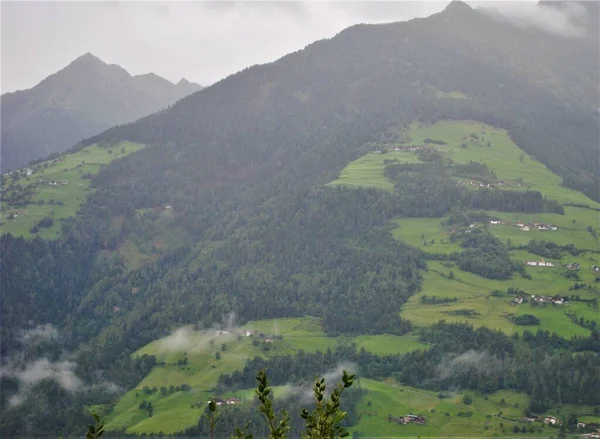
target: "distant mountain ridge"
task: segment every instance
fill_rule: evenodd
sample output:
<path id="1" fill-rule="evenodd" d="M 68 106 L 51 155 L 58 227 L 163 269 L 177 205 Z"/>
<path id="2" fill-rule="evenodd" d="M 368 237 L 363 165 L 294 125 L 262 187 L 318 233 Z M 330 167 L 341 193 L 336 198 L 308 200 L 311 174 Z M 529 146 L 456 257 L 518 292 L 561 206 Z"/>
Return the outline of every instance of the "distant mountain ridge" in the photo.
<path id="1" fill-rule="evenodd" d="M 62 152 L 77 141 L 115 125 L 127 123 L 165 108 L 184 97 L 203 88 L 184 79 L 175 84 L 153 73 L 133 76 L 120 66 L 107 64 L 90 53 L 86 53 L 56 73 L 52 74 L 30 89 L 3 94 L 1 100 L 2 129 L 1 134 L 2 151 L 0 164 L 3 172 L 24 166 L 29 162 L 53 153 Z"/>

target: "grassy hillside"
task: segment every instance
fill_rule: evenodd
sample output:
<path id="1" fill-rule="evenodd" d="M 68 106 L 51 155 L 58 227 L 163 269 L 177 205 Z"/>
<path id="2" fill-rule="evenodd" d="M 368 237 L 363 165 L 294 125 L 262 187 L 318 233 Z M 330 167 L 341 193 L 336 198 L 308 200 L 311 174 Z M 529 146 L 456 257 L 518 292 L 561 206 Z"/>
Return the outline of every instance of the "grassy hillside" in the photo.
<path id="1" fill-rule="evenodd" d="M 46 238 L 57 238 L 60 232 L 62 219 L 75 216 L 79 207 L 91 191 L 91 177 L 99 171 L 101 167 L 141 149 L 143 145 L 131 142 L 122 142 L 108 147 L 92 145 L 76 152 L 63 155 L 55 159 L 13 172 L 2 176 L 2 191 L 3 195 L 0 220 L 2 225 L 2 233 L 9 233 L 15 236 L 30 237 L 34 235 Z M 40 227 L 38 232 L 32 234 L 30 229 L 43 218 L 52 218 L 53 224 L 49 227 Z M 58 185 L 49 185 L 50 181 L 56 181 Z M 27 177 L 27 169 L 34 172 Z"/>
<path id="2" fill-rule="evenodd" d="M 274 355 L 293 354 L 301 349 L 306 352 L 325 351 L 329 348 L 334 349 L 336 345 L 355 343 L 357 347 L 379 354 L 392 353 L 403 353 L 428 347 L 411 336 L 380 335 L 351 337 L 327 337 L 321 327 L 321 320 L 312 317 L 255 321 L 231 330 L 231 334 L 220 335 L 212 331 L 195 331 L 191 328 L 185 328 L 164 339 L 156 340 L 133 353 L 133 357 L 145 354 L 155 355 L 160 363 L 134 388 L 121 397 L 108 417 L 107 430 L 125 430 L 130 433 L 173 433 L 194 425 L 205 408 L 208 400 L 215 396 L 227 397 L 235 396 L 245 401 L 253 400 L 254 394 L 250 389 L 233 394 L 217 392 L 214 388 L 219 376 L 243 368 L 245 361 L 256 356 L 270 357 Z M 139 405 L 144 399 L 151 402 L 155 409 L 153 417 L 148 417 L 147 411 L 139 409 Z M 191 386 L 189 391 L 174 390 L 161 394 L 160 388 L 178 387 L 184 384 Z M 246 331 L 256 331 L 254 336 L 238 335 Z M 275 394 L 282 394 L 286 390 L 282 387 L 275 390 Z M 149 394 L 144 391 L 144 387 L 157 389 Z M 265 342 L 266 337 L 272 338 L 273 342 Z"/>
<path id="3" fill-rule="evenodd" d="M 485 326 L 509 333 L 540 329 L 555 331 L 561 336 L 586 335 L 589 330 L 573 322 L 566 312 L 599 323 L 598 310 L 585 301 L 600 298 L 600 292 L 595 281 L 598 274 L 590 269 L 600 263 L 600 241 L 596 232 L 599 222 L 598 204 L 581 193 L 561 186 L 561 178 L 518 148 L 505 131 L 470 121 L 443 121 L 432 125 L 412 124 L 404 142 L 381 147 L 382 153 L 372 152 L 350 163 L 331 184 L 370 187 L 393 190 L 393 182 L 384 175 L 386 164 L 419 162 L 416 152 L 405 151 L 409 147 L 431 145 L 454 165 L 472 161 L 486 164 L 496 177 L 486 180 L 500 190 L 535 190 L 562 203 L 584 205 L 589 208 L 566 206 L 564 215 L 548 213 L 532 214 L 489 211 L 485 215 L 501 220 L 503 224 L 494 225 L 481 221 L 473 223 L 474 227 L 488 230 L 508 246 L 511 260 L 524 264 L 530 260 L 539 261 L 542 257 L 516 247 L 528 245 L 530 240 L 547 241 L 562 246 L 573 244 L 580 253 L 573 255 L 563 252 L 560 258 L 548 259 L 555 263 L 554 267 L 527 267 L 526 272 L 531 278 L 516 276 L 509 280 L 492 280 L 462 270 L 453 262 L 429 261 L 427 271 L 422 272 L 423 280 L 420 291 L 411 297 L 401 310 L 401 316 L 418 325 L 430 325 L 441 319 L 453 322 L 468 322 L 476 326 Z M 451 240 L 455 227 L 442 224 L 447 218 L 399 218 L 394 221 L 393 237 L 430 254 L 449 254 L 462 251 L 458 243 Z M 529 303 L 516 306 L 509 304 L 514 298 L 507 295 L 494 296 L 490 293 L 495 290 L 505 291 L 510 287 L 516 287 L 530 295 L 578 295 L 583 301 L 572 301 L 567 305 L 546 304 L 540 308 Z M 532 314 L 540 319 L 540 325 L 516 326 L 511 319 L 522 314 Z M 539 230 L 533 227 L 528 231 L 521 231 L 516 222 L 554 224 L 558 230 Z M 477 188 L 483 180 L 454 176 L 455 180 L 468 187 Z M 582 268 L 570 277 L 564 265 L 577 262 Z M 423 297 L 443 298 L 445 303 L 424 303 Z M 585 287 L 574 290 L 576 284 L 581 284 Z"/>
<path id="4" fill-rule="evenodd" d="M 511 435 L 513 426 L 522 418 L 522 410 L 514 406 L 525 407 L 528 403 L 528 396 L 509 391 L 500 391 L 490 395 L 486 398 L 473 392 L 446 392 L 439 393 L 402 386 L 392 381 L 382 382 L 361 378 L 358 385 L 368 390 L 360 405 L 360 421 L 351 429 L 369 437 L 486 437 Z M 388 417 L 397 418 L 408 414 L 420 415 L 426 417 L 426 425 L 413 424 L 401 425 L 392 420 L 388 422 Z M 465 393 L 472 395 L 473 401 L 468 405 L 463 403 L 462 398 Z M 535 436 L 546 437 L 553 433 L 549 431 L 544 434 L 537 430 Z M 532 436 L 530 431 L 525 437 Z"/>

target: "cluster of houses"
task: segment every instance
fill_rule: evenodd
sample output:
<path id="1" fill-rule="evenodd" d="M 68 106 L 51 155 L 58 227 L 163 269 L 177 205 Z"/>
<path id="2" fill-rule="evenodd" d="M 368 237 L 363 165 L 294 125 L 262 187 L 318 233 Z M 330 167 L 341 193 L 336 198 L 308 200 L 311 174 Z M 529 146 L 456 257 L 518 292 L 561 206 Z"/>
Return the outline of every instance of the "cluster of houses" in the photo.
<path id="1" fill-rule="evenodd" d="M 267 336 L 261 333 L 257 334 L 257 332 L 253 330 L 245 330 L 237 333 L 237 335 L 245 337 L 253 337 L 257 335 L 261 337 L 263 337 L 263 341 L 266 343 L 273 343 L 274 339 L 273 336 Z M 214 335 L 222 336 L 226 336 L 231 335 L 231 332 L 227 330 L 216 330 Z"/>
<path id="2" fill-rule="evenodd" d="M 531 295 L 531 301 L 538 303 L 550 303 L 560 305 L 566 304 L 567 300 L 563 297 L 559 296 L 541 296 Z M 520 295 L 510 302 L 512 306 L 513 305 L 520 305 L 525 301 L 525 297 Z"/>
<path id="3" fill-rule="evenodd" d="M 46 184 L 52 186 L 66 185 L 70 182 L 68 180 L 56 181 L 52 180 L 46 181 L 47 180 L 38 179 L 38 183 L 42 184 Z"/>
<path id="4" fill-rule="evenodd" d="M 548 425 L 557 426 L 562 424 L 562 421 L 557 418 L 549 415 L 542 419 L 544 423 Z M 542 418 L 534 415 L 526 416 L 522 419 L 526 422 L 541 422 Z M 586 424 L 582 422 L 578 422 L 576 425 L 577 428 L 585 428 Z M 587 437 L 595 437 L 600 438 L 600 435 L 594 436 L 594 433 L 585 436 Z"/>
<path id="5" fill-rule="evenodd" d="M 554 225 L 549 225 L 541 223 L 525 223 L 521 221 L 517 221 L 516 224 L 522 232 L 527 232 L 533 229 L 536 229 L 540 231 L 546 231 L 550 230 L 553 231 L 557 231 L 558 227 Z M 505 222 L 495 218 L 490 218 L 490 224 L 495 225 L 502 225 L 506 224 Z"/>
<path id="6" fill-rule="evenodd" d="M 409 147 L 394 147 L 393 151 L 398 152 L 403 152 L 401 151 L 408 152 L 417 152 L 421 150 L 423 148 L 420 146 L 411 146 Z M 378 149 L 377 149 L 373 152 L 377 154 L 382 154 L 388 150 Z"/>
<path id="7" fill-rule="evenodd" d="M 542 258 L 541 261 L 526 261 L 525 265 L 526 264 L 528 266 L 547 267 L 554 267 L 555 264 L 549 261 L 544 261 L 544 258 Z"/>
<path id="8" fill-rule="evenodd" d="M 35 172 L 33 169 L 29 168 L 23 168 L 25 169 L 21 169 L 14 171 L 15 174 L 19 174 L 22 176 L 30 176 Z"/>
<path id="9" fill-rule="evenodd" d="M 540 296 L 532 295 L 531 298 L 534 302 L 539 303 L 550 303 L 560 305 L 564 304 L 568 301 L 563 297 L 559 296 Z"/>
<path id="10" fill-rule="evenodd" d="M 233 397 L 232 397 L 224 399 L 220 398 L 213 398 L 212 401 L 214 401 L 216 405 L 220 406 L 221 405 L 225 404 L 226 405 L 233 405 L 238 404 L 242 401 L 240 399 Z"/>
<path id="11" fill-rule="evenodd" d="M 407 414 L 407 415 L 396 418 L 390 418 L 390 420 L 402 425 L 411 424 L 411 423 L 423 425 L 427 422 L 426 421 L 425 417 L 417 415 Z"/>
<path id="12" fill-rule="evenodd" d="M 521 230 L 522 231 L 526 232 L 531 230 L 532 229 L 536 229 L 540 231 L 546 231 L 550 230 L 553 231 L 557 231 L 558 227 L 554 225 L 549 225 L 541 223 L 539 223 L 527 224 L 519 221 L 518 220 L 517 225 Z"/>

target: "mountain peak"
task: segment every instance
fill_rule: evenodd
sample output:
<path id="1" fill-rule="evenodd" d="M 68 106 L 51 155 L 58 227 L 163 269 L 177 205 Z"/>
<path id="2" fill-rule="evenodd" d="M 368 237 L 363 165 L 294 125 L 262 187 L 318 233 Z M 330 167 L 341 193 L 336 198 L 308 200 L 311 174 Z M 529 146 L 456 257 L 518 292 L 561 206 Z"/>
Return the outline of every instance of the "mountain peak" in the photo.
<path id="1" fill-rule="evenodd" d="M 74 60 L 71 64 L 72 65 L 107 65 L 106 63 L 102 61 L 102 60 L 91 53 L 89 52 L 88 52 L 83 55 L 80 56 Z"/>
<path id="2" fill-rule="evenodd" d="M 473 9 L 469 5 L 464 2 L 460 0 L 453 0 L 452 2 L 448 4 L 446 8 L 445 7 L 444 12 L 449 13 L 468 13 L 473 11 Z"/>
<path id="3" fill-rule="evenodd" d="M 178 86 L 189 85 L 190 83 L 187 79 L 183 78 L 177 83 Z"/>

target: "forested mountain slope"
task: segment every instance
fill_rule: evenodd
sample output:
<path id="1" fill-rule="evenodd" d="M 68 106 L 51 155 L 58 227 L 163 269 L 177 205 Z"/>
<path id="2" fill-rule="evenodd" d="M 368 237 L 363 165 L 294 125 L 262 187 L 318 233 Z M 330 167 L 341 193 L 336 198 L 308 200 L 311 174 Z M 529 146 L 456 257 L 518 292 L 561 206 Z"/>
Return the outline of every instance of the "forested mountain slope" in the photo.
<path id="1" fill-rule="evenodd" d="M 48 77 L 31 89 L 4 94 L 1 98 L 2 129 L 1 136 L 2 151 L 1 164 L 4 171 L 22 167 L 30 161 L 44 157 L 52 153 L 62 152 L 81 139 L 102 131 L 111 126 L 129 122 L 167 107 L 181 98 L 203 88 L 183 79 L 176 85 L 154 74 L 132 76 L 119 66 L 106 64 L 89 53 L 78 58 L 62 70 Z"/>
<path id="2" fill-rule="evenodd" d="M 223 80 L 201 95 L 187 98 L 170 110 L 112 130 L 90 141 L 125 138 L 144 143 L 174 142 L 181 150 L 173 166 L 188 163 L 216 170 L 213 164 L 246 169 L 244 175 L 257 175 L 259 165 L 270 163 L 285 166 L 310 149 L 331 154 L 336 147 L 325 143 L 344 144 L 344 151 L 377 133 L 413 120 L 432 121 L 442 118 L 475 119 L 508 129 L 517 143 L 563 177 L 566 185 L 583 191 L 598 200 L 598 38 L 591 28 L 582 38 L 569 38 L 532 29 L 524 29 L 474 10 L 461 2 L 454 2 L 443 12 L 428 18 L 386 25 L 359 25 L 345 30 L 334 39 L 315 43 L 272 64 L 253 67 Z M 443 99 L 444 93 L 458 92 L 467 99 Z M 196 163 L 199 156 L 203 157 L 202 164 Z"/>
<path id="3" fill-rule="evenodd" d="M 5 357 L 22 348 L 21 328 L 34 324 L 54 324 L 61 332 L 65 350 L 72 350 L 86 378 L 94 379 L 99 368 L 125 389 L 148 372 L 143 366 L 125 375 L 115 361 L 129 372 L 129 354 L 183 323 L 209 327 L 234 311 L 242 324 L 249 320 L 309 315 L 320 318 L 326 335 L 404 334 L 412 330 L 411 322 L 400 317 L 399 309 L 421 289 L 428 256 L 422 249 L 391 239 L 389 222 L 399 217 L 440 217 L 456 205 L 509 212 L 563 215 L 565 206 L 535 190 L 467 193 L 439 170 L 444 161 L 426 153 L 418 167 L 399 167 L 390 190 L 327 186 L 348 163 L 376 148 L 410 144 L 410 124 L 429 124 L 445 119 L 477 121 L 506 130 L 516 145 L 528 153 L 526 160 L 541 162 L 564 179 L 564 184 L 587 195 L 577 199 L 598 200 L 598 42 L 593 34 L 571 38 L 519 27 L 454 2 L 442 13 L 404 23 L 355 26 L 270 64 L 248 68 L 151 116 L 108 130 L 73 147 L 73 155 L 89 144 L 119 150 L 123 141 L 138 142 L 147 146 L 110 163 L 93 176 L 91 188 L 76 217 L 64 222 L 61 238 L 53 242 L 2 236 L 2 315 L 11 315 L 10 327 L 3 327 L 2 352 Z M 527 275 L 500 241 L 486 233 L 455 259 L 499 261 L 500 279 Z M 13 430 L 39 434 L 35 423 L 22 423 L 17 415 Z"/>

